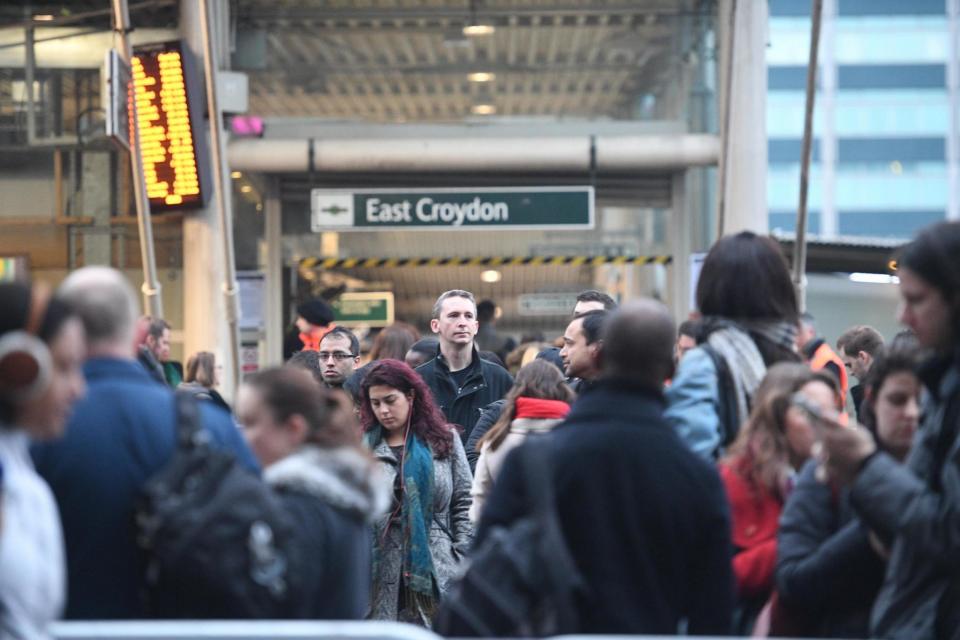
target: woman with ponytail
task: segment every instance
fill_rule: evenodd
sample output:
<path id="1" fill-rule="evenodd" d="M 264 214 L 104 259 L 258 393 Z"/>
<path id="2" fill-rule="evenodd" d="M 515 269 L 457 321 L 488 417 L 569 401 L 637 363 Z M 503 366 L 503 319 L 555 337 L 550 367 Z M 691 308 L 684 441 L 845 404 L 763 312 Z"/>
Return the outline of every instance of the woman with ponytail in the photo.
<path id="1" fill-rule="evenodd" d="M 471 493 L 473 501 L 470 511 L 470 520 L 476 524 L 479 520 L 485 501 L 493 489 L 495 479 L 508 453 L 523 442 L 528 436 L 547 433 L 566 416 L 575 397 L 575 393 L 566 383 L 560 369 L 545 360 L 534 360 L 519 371 L 512 389 L 508 392 L 501 415 L 487 433 L 477 442 L 478 459 Z"/>
<path id="2" fill-rule="evenodd" d="M 373 594 L 369 618 L 379 620 L 398 620 L 430 627 L 440 598 L 447 588 L 472 540 L 473 528 L 469 519 L 471 475 L 460 436 L 435 404 L 431 392 L 419 375 L 403 362 L 387 359 L 374 362 L 365 376 L 360 389 L 360 413 L 367 444 L 385 472 L 385 480 L 393 489 L 393 502 L 389 514 L 374 524 Z"/>

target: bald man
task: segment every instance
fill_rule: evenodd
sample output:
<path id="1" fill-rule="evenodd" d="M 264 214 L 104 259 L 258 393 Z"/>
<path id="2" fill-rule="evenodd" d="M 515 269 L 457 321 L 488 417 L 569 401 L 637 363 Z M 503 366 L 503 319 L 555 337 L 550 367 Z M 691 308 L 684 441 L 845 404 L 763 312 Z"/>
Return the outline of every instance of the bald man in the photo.
<path id="1" fill-rule="evenodd" d="M 568 547 L 589 588 L 577 607 L 578 627 L 564 632 L 588 634 L 676 634 L 684 619 L 691 635 L 725 635 L 730 631 L 733 607 L 729 523 L 725 496 L 715 468 L 689 451 L 664 417 L 663 383 L 673 372 L 674 323 L 664 305 L 648 299 L 625 304 L 610 316 L 604 330 L 603 373 L 595 386 L 576 401 L 567 419 L 548 436 L 529 438 L 524 447 L 548 446 L 560 524 Z M 507 526 L 527 512 L 523 460 L 514 452 L 507 458 L 482 517 L 475 541 L 479 546 L 494 526 Z"/>

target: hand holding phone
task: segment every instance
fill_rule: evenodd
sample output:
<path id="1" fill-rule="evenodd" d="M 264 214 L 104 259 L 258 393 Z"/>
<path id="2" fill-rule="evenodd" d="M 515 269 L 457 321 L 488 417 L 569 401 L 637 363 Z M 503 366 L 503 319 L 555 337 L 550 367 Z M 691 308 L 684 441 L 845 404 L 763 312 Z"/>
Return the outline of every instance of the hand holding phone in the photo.
<path id="1" fill-rule="evenodd" d="M 792 395 L 790 401 L 791 405 L 796 407 L 803 412 L 817 432 L 818 439 L 822 438 L 822 428 L 842 428 L 844 425 L 840 414 L 833 413 L 832 415 L 824 412 L 821 408 L 807 398 L 802 392 L 798 391 Z"/>

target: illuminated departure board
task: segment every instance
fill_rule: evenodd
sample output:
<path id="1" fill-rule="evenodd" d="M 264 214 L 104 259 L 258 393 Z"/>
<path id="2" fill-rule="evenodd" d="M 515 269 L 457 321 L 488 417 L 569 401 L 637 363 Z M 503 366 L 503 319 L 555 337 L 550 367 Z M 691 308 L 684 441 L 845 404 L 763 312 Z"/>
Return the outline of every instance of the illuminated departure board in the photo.
<path id="1" fill-rule="evenodd" d="M 203 172 L 206 157 L 198 143 L 197 129 L 203 130 L 198 119 L 191 116 L 198 111 L 191 108 L 190 70 L 183 47 L 178 43 L 169 43 L 136 51 L 131 66 L 135 100 L 135 113 L 139 123 L 140 144 L 147 194 L 153 209 L 196 207 L 204 205 Z"/>

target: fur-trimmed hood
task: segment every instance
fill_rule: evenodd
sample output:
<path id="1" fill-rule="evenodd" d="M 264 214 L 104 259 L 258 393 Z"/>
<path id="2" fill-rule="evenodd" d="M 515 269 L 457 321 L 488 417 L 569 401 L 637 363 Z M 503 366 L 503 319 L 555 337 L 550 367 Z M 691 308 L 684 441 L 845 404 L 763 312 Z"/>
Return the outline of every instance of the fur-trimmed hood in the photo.
<path id="1" fill-rule="evenodd" d="M 327 449 L 312 445 L 305 445 L 292 454 L 265 469 L 263 475 L 266 482 L 277 489 L 289 489 L 305 492 L 323 500 L 332 506 L 349 512 L 367 522 L 373 522 L 386 513 L 390 502 L 389 485 L 379 477 L 382 472 L 373 461 L 359 450 L 348 447 Z"/>

